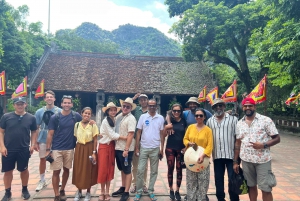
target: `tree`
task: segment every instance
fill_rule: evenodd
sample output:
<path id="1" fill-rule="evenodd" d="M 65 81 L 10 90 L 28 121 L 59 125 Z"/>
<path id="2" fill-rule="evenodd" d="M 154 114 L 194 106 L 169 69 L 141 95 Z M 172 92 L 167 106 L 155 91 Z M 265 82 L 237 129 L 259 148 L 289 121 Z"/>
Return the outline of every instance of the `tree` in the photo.
<path id="1" fill-rule="evenodd" d="M 253 30 L 264 25 L 266 19 L 267 18 L 259 14 L 261 9 L 254 0 L 248 2 L 244 0 L 236 1 L 231 0 L 223 1 L 212 1 L 203 0 L 197 1 L 193 0 L 189 1 L 179 1 L 183 4 L 180 8 L 177 1 L 166 0 L 166 3 L 169 7 L 169 11 L 170 15 L 178 15 L 182 16 L 181 20 L 173 25 L 171 31 L 178 35 L 179 38 L 183 40 L 183 56 L 188 62 L 196 59 L 201 60 L 206 58 L 212 61 L 216 64 L 225 64 L 234 69 L 238 77 L 245 85 L 247 92 L 250 92 L 254 86 L 250 73 L 248 63 L 251 54 L 251 50 L 249 47 L 249 40 Z M 188 6 L 186 2 L 190 3 Z"/>
<path id="2" fill-rule="evenodd" d="M 270 76 L 273 85 L 282 87 L 291 85 L 300 84 L 300 25 L 300 14 L 299 10 L 300 4 L 299 0 L 290 1 L 288 0 L 259 0 L 258 2 L 263 9 L 264 7 L 263 14 L 271 18 L 263 29 L 256 29 L 251 39 L 251 45 L 255 50 L 255 54 L 260 56 L 261 60 L 265 66 L 269 67 Z"/>

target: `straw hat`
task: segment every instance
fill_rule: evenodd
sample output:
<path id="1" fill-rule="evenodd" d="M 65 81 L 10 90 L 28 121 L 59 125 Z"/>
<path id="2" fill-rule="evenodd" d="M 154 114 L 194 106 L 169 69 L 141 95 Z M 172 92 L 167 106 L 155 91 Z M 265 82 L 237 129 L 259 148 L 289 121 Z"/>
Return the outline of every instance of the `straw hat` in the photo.
<path id="1" fill-rule="evenodd" d="M 122 107 L 123 103 L 123 102 L 131 104 L 132 108 L 132 110 L 135 110 L 136 106 L 136 105 L 137 104 L 133 103 L 133 99 L 129 97 L 127 97 L 124 101 L 120 99 L 120 103 Z"/>
<path id="2" fill-rule="evenodd" d="M 196 151 L 194 147 L 190 147 L 185 151 L 184 156 L 184 161 L 186 165 L 186 167 L 190 170 L 194 172 L 200 172 L 207 168 L 209 164 L 209 158 L 205 157 L 203 163 L 200 164 L 197 162 L 200 156 L 204 151 L 204 148 L 200 146 L 196 146 L 197 148 L 197 150 Z"/>
<path id="3" fill-rule="evenodd" d="M 115 107 L 113 108 L 117 108 L 117 114 L 121 109 L 121 108 L 116 106 L 113 102 L 109 102 L 106 107 L 103 107 L 102 110 L 105 114 L 106 110 Z"/>
<path id="4" fill-rule="evenodd" d="M 188 101 L 187 101 L 185 105 L 188 107 L 190 105 L 188 104 L 192 102 L 198 104 L 199 104 L 198 99 L 197 97 L 190 97 Z"/>
<path id="5" fill-rule="evenodd" d="M 217 104 L 223 104 L 225 106 L 226 105 L 225 101 L 219 98 L 217 98 L 213 100 L 213 104 L 210 106 L 213 107 Z"/>

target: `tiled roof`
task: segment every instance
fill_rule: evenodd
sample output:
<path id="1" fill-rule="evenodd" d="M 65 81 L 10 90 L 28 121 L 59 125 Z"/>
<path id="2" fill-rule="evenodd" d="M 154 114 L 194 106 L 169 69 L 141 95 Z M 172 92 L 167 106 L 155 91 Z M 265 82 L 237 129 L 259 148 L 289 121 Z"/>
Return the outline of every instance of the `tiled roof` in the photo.
<path id="1" fill-rule="evenodd" d="M 49 54 L 40 68 L 32 83 L 32 88 L 36 88 L 41 80 L 45 78 L 45 88 L 60 91 L 70 91 L 95 92 L 99 89 L 109 93 L 123 93 L 123 94 L 140 92 L 149 93 L 158 92 L 161 94 L 197 94 L 206 84 L 209 89 L 214 87 L 211 75 L 207 66 L 201 62 L 184 62 L 182 58 L 174 57 L 153 57 L 135 56 L 113 55 L 90 53 L 83 53 L 63 51 L 56 51 Z"/>

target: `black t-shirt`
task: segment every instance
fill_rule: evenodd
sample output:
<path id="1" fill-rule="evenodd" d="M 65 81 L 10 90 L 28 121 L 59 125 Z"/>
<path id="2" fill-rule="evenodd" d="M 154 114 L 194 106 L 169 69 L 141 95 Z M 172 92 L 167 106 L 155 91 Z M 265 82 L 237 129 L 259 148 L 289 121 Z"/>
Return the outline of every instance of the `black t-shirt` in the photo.
<path id="1" fill-rule="evenodd" d="M 181 119 L 179 122 L 175 121 L 171 121 L 171 122 L 173 126 L 174 134 L 168 136 L 166 147 L 167 148 L 173 149 L 176 150 L 180 150 L 184 148 L 185 147 L 183 143 L 183 139 L 185 134 L 185 129 L 186 131 L 187 124 L 185 120 L 186 119 L 181 118 Z"/>
<path id="2" fill-rule="evenodd" d="M 4 139 L 4 144 L 7 150 L 12 152 L 19 151 L 24 149 L 28 149 L 30 145 L 30 131 L 34 131 L 37 130 L 36 117 L 28 113 L 26 113 L 22 116 L 15 114 L 15 112 L 9 112 L 11 113 L 4 114 L 1 119 L 0 122 L 0 127 L 5 130 Z"/>

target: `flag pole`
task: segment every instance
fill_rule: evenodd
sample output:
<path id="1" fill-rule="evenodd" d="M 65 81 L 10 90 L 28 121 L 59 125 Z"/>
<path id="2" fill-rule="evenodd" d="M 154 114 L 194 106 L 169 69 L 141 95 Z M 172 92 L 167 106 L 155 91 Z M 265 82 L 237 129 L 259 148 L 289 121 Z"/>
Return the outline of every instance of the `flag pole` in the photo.
<path id="1" fill-rule="evenodd" d="M 263 102 L 265 102 L 264 107 L 264 114 L 266 117 L 267 113 L 266 115 L 267 111 L 267 92 L 268 86 L 267 88 L 268 84 L 268 81 L 267 76 L 265 73 L 265 80 L 266 78 L 265 82 L 266 82 L 265 86 L 266 84 L 265 89 L 266 87 L 265 92 L 266 100 Z"/>

